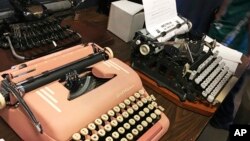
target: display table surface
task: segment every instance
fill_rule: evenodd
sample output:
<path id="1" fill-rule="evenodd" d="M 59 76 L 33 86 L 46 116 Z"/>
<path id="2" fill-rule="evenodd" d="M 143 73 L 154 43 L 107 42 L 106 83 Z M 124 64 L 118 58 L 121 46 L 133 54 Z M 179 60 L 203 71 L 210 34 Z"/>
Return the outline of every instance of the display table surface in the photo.
<path id="1" fill-rule="evenodd" d="M 106 30 L 108 19 L 108 17 L 104 15 L 96 13 L 96 8 L 91 8 L 80 11 L 80 15 L 79 20 L 75 21 L 71 18 L 66 19 L 64 22 L 71 25 L 73 29 L 77 31 L 82 35 L 85 42 L 94 42 L 98 43 L 101 47 L 109 46 L 113 51 L 116 57 L 120 59 L 125 62 L 129 60 L 131 49 L 129 43 L 124 42 L 114 35 Z M 165 108 L 164 112 L 170 120 L 170 127 L 167 133 L 163 137 L 160 141 L 189 141 L 196 140 L 200 134 L 206 126 L 209 121 L 211 117 L 204 116 L 188 110 L 186 110 L 171 102 L 159 94 L 149 87 L 145 86 L 145 87 L 149 94 L 154 94 L 157 99 L 158 104 Z M 10 51 L 6 50 L 0 49 L 0 71 L 8 69 L 12 66 L 22 62 L 13 58 Z M 7 141 L 16 141 L 21 140 L 9 126 L 0 118 L 0 138 L 3 138 Z"/>

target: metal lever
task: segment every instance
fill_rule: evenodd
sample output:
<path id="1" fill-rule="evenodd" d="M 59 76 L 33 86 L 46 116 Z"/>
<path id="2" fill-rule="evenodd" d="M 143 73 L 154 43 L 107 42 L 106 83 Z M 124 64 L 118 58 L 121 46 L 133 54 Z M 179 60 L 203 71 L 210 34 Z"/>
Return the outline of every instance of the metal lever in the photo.
<path id="1" fill-rule="evenodd" d="M 43 131 L 42 127 L 41 125 L 32 112 L 22 97 L 19 91 L 13 83 L 6 79 L 1 82 L 2 83 L 2 87 L 8 92 L 11 94 L 13 94 L 17 99 L 20 103 L 24 109 L 24 110 L 31 120 L 33 124 L 37 130 L 38 132 L 42 133 Z"/>

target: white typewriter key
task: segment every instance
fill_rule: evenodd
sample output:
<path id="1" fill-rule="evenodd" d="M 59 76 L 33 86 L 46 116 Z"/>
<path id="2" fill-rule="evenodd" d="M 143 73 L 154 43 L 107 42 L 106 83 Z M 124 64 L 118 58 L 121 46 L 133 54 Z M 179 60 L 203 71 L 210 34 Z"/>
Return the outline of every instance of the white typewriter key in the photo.
<path id="1" fill-rule="evenodd" d="M 132 131 L 131 131 L 134 136 L 137 136 L 139 133 L 140 132 L 136 129 L 132 129 Z"/>
<path id="2" fill-rule="evenodd" d="M 150 95 L 153 101 L 157 100 L 156 99 L 154 95 Z"/>
<path id="3" fill-rule="evenodd" d="M 139 92 L 141 95 L 145 94 L 145 90 L 144 89 L 140 89 L 142 90 L 139 90 Z"/>
<path id="4" fill-rule="evenodd" d="M 146 98 L 142 98 L 141 101 L 145 104 L 148 102 Z"/>
<path id="5" fill-rule="evenodd" d="M 103 124 L 101 123 L 103 123 L 101 119 L 97 118 L 94 122 L 95 122 L 95 124 L 99 126 Z"/>
<path id="6" fill-rule="evenodd" d="M 145 108 L 142 110 L 146 113 L 144 114 L 147 114 L 151 111 L 147 108 Z"/>
<path id="7" fill-rule="evenodd" d="M 132 108 L 135 110 L 133 111 L 137 111 L 139 109 L 138 105 L 134 104 L 133 103 Z"/>
<path id="8" fill-rule="evenodd" d="M 112 109 L 117 113 L 119 113 L 121 111 L 119 107 L 117 106 L 116 106 Z"/>
<path id="9" fill-rule="evenodd" d="M 116 127 L 118 124 L 118 123 L 115 119 L 113 120 L 112 120 L 110 124 L 111 124 L 112 127 Z"/>
<path id="10" fill-rule="evenodd" d="M 108 124 L 104 126 L 105 131 L 107 131 L 108 132 L 112 130 L 112 128 L 110 124 Z"/>
<path id="11" fill-rule="evenodd" d="M 123 138 L 119 141 L 129 141 L 125 138 Z"/>
<path id="12" fill-rule="evenodd" d="M 152 119 L 156 119 L 157 117 L 158 116 L 154 113 L 151 113 L 150 116 Z"/>
<path id="13" fill-rule="evenodd" d="M 112 133 L 112 137 L 115 139 L 118 139 L 120 135 L 119 134 L 119 133 L 115 131 L 115 132 Z"/>
<path id="14" fill-rule="evenodd" d="M 99 136 L 97 134 L 93 134 L 92 136 L 91 134 L 91 141 L 98 141 L 99 140 Z"/>
<path id="15" fill-rule="evenodd" d="M 135 126 L 136 121 L 133 119 L 129 119 L 129 124 L 133 126 L 134 124 Z"/>
<path id="16" fill-rule="evenodd" d="M 105 141 L 113 141 L 113 138 L 109 136 L 107 137 L 106 137 Z"/>
<path id="17" fill-rule="evenodd" d="M 107 114 L 103 114 L 101 117 L 102 120 L 107 121 L 108 121 L 109 118 Z"/>
<path id="18" fill-rule="evenodd" d="M 122 114 L 122 115 L 124 118 L 128 118 L 129 116 L 128 112 L 124 111 Z"/>
<path id="19" fill-rule="evenodd" d="M 144 119 L 141 123 L 141 124 L 143 127 L 147 127 L 148 125 L 148 124 Z"/>
<path id="20" fill-rule="evenodd" d="M 97 132 L 100 137 L 104 137 L 106 133 L 104 129 L 99 129 L 101 130 L 97 130 L 99 131 Z"/>
<path id="21" fill-rule="evenodd" d="M 140 98 L 140 94 L 139 93 L 136 93 L 134 94 L 135 98 L 138 98 L 136 99 Z"/>
<path id="22" fill-rule="evenodd" d="M 148 104 L 148 108 L 151 110 L 155 109 L 153 108 L 155 107 L 151 104 Z"/>
<path id="23" fill-rule="evenodd" d="M 131 101 L 127 99 L 125 99 L 124 102 L 126 105 L 130 105 L 131 103 Z"/>
<path id="24" fill-rule="evenodd" d="M 113 110 L 109 110 L 108 113 L 108 115 L 112 117 L 115 116 L 115 112 Z"/>
<path id="25" fill-rule="evenodd" d="M 120 127 L 119 126 L 118 131 L 120 134 L 124 134 L 125 133 L 125 129 L 122 127 Z"/>
<path id="26" fill-rule="evenodd" d="M 89 134 L 89 132 L 87 128 L 82 128 L 80 131 L 81 135 L 85 136 Z"/>
<path id="27" fill-rule="evenodd" d="M 139 101 L 138 100 L 137 104 L 140 108 L 141 107 L 143 106 L 143 102 Z"/>
<path id="28" fill-rule="evenodd" d="M 152 100 L 153 99 L 149 96 L 147 96 L 146 98 L 150 103 Z"/>
<path id="29" fill-rule="evenodd" d="M 152 121 L 153 121 L 151 117 L 147 117 L 146 120 L 148 123 L 152 123 Z"/>
<path id="30" fill-rule="evenodd" d="M 89 125 L 88 123 L 88 129 L 91 130 L 95 130 L 96 129 L 96 125 L 94 123 L 90 123 Z"/>
<path id="31" fill-rule="evenodd" d="M 116 117 L 118 118 L 116 118 L 119 123 L 123 122 L 124 119 L 123 118 L 120 114 L 119 116 Z"/>
<path id="32" fill-rule="evenodd" d="M 126 134 L 126 138 L 129 140 L 133 140 L 134 137 L 133 136 L 131 133 L 127 133 L 129 134 Z"/>
<path id="33" fill-rule="evenodd" d="M 130 101 L 134 102 L 136 100 L 134 96 L 130 96 L 129 99 Z"/>
<path id="34" fill-rule="evenodd" d="M 131 127 L 129 123 L 124 123 L 123 126 L 126 130 L 129 130 L 130 128 Z"/>
<path id="35" fill-rule="evenodd" d="M 131 108 L 128 108 L 127 111 L 131 116 L 134 112 L 135 111 Z"/>
<path id="36" fill-rule="evenodd" d="M 163 111 L 161 112 L 165 111 L 165 108 L 161 107 L 163 106 L 158 106 L 159 110 Z"/>
<path id="37" fill-rule="evenodd" d="M 159 109 L 155 109 L 154 113 L 159 116 L 160 114 L 161 116 L 161 111 Z"/>
<path id="38" fill-rule="evenodd" d="M 144 127 L 140 124 L 139 124 L 135 127 L 139 130 L 137 131 L 143 131 Z"/>
<path id="39" fill-rule="evenodd" d="M 75 133 L 72 135 L 72 139 L 76 141 L 79 141 L 81 139 L 81 135 L 79 133 Z"/>
<path id="40" fill-rule="evenodd" d="M 145 112 L 141 111 L 140 110 L 139 114 L 142 118 L 143 117 L 145 116 Z"/>
<path id="41" fill-rule="evenodd" d="M 126 106 L 124 103 L 120 103 L 119 106 L 122 110 L 123 109 L 127 107 Z"/>
<path id="42" fill-rule="evenodd" d="M 155 107 L 157 108 L 158 106 L 159 105 L 155 102 L 150 103 Z"/>
<path id="43" fill-rule="evenodd" d="M 140 121 L 140 116 L 136 114 L 135 116 L 134 114 L 134 118 L 136 121 Z"/>

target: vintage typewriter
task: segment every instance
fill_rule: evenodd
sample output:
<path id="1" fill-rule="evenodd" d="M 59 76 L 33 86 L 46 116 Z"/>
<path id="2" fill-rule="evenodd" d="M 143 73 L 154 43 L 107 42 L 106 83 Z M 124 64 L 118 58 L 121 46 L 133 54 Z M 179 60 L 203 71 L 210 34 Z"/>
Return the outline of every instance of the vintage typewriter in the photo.
<path id="1" fill-rule="evenodd" d="M 0 47 L 5 48 L 10 48 L 13 55 L 17 58 L 23 60 L 28 60 L 36 58 L 53 52 L 67 48 L 80 43 L 82 38 L 80 34 L 72 30 L 69 26 L 65 26 L 61 25 L 62 19 L 49 14 L 48 10 L 45 6 L 34 0 L 9 0 L 13 6 L 15 10 L 15 16 L 4 20 L 1 26 L 2 30 L 1 29 L 2 36 L 0 40 Z"/>
<path id="2" fill-rule="evenodd" d="M 153 95 L 149 96 L 143 87 L 140 79 L 136 72 L 116 58 L 112 58 L 112 51 L 108 48 L 102 48 L 95 44 L 91 43 L 85 45 L 79 45 L 12 67 L 11 69 L 0 73 L 0 100 L 1 116 L 20 137 L 24 140 L 56 140 L 60 141 L 67 140 L 76 140 L 109 141 L 118 140 L 125 141 L 129 140 L 152 141 L 158 140 L 167 132 L 169 125 L 169 120 L 161 110 L 165 109 L 157 104 Z"/>
<path id="3" fill-rule="evenodd" d="M 177 36 L 177 37 L 165 42 L 159 42 L 155 39 L 139 31 L 136 36 L 132 45 L 131 64 L 133 68 L 144 74 L 148 77 L 155 81 L 158 85 L 167 89 L 171 91 L 178 96 L 181 101 L 187 100 L 193 102 L 197 101 L 201 101 L 209 105 L 211 104 L 213 105 L 222 102 L 216 99 L 218 95 L 234 74 L 229 68 L 223 61 L 222 57 L 217 55 L 219 52 L 213 52 L 213 48 L 216 46 L 216 41 L 208 42 L 204 41 L 204 36 L 197 36 L 189 33 Z M 203 51 L 204 44 L 210 48 L 208 52 Z"/>

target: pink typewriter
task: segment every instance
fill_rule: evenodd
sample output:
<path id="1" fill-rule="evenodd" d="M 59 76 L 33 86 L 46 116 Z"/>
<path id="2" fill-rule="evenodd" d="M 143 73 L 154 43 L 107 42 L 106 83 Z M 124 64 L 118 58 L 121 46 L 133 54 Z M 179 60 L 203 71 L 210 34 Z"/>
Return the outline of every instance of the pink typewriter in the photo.
<path id="1" fill-rule="evenodd" d="M 157 141 L 167 132 L 169 125 L 169 121 L 163 112 L 163 108 L 157 104 L 153 95 L 148 95 L 142 85 L 141 81 L 136 72 L 124 63 L 113 57 L 112 51 L 108 48 L 102 48 L 92 42 L 86 45 L 80 45 L 15 66 L 8 70 L 0 73 L 0 115 L 21 138 L 26 141 L 67 141 L 71 140 L 84 141 L 111 141 L 115 140 L 124 141 L 132 140 L 147 141 Z"/>

